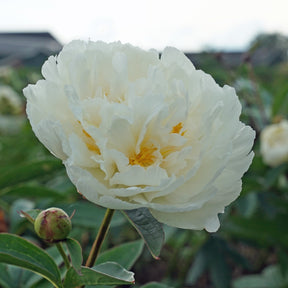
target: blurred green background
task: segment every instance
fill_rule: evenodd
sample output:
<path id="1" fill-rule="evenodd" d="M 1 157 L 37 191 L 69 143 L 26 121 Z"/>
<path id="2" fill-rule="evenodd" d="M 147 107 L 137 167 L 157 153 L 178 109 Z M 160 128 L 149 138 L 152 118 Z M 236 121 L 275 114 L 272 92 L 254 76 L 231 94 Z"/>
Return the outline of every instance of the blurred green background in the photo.
<path id="1" fill-rule="evenodd" d="M 217 233 L 208 233 L 204 231 L 188 231 L 165 226 L 165 243 L 159 260 L 153 259 L 146 247 L 132 270 L 136 273 L 136 287 L 152 281 L 160 282 L 170 287 L 221 288 L 273 288 L 288 287 L 288 163 L 272 168 L 265 165 L 259 151 L 259 134 L 265 126 L 288 117 L 288 38 L 278 34 L 262 34 L 253 40 L 248 50 L 243 52 L 225 53 L 210 51 L 186 55 L 194 62 L 196 67 L 212 75 L 221 86 L 225 84 L 235 87 L 243 107 L 242 121 L 252 126 L 258 132 L 254 147 L 255 157 L 249 170 L 243 178 L 243 189 L 240 197 L 226 209 L 225 214 L 221 215 L 221 227 Z M 72 236 L 80 242 L 87 256 L 103 216 L 105 210 L 82 199 L 68 179 L 62 163 L 50 154 L 36 138 L 25 116 L 25 100 L 21 90 L 29 83 L 34 83 L 41 78 L 40 69 L 48 51 L 10 63 L 7 59 L 0 58 L 0 101 L 0 232 L 7 232 L 20 235 L 46 248 L 52 254 L 56 252 L 36 236 L 30 223 L 19 215 L 19 210 L 44 209 L 53 206 L 63 208 L 69 215 L 74 211 Z M 115 215 L 110 232 L 102 249 L 138 239 L 138 235 L 120 213 Z M 14 287 L 28 287 L 28 276 L 20 268 L 11 267 L 7 268 L 18 280 Z M 33 287 L 50 287 L 47 281 L 36 281 Z M 1 91 L 17 97 L 11 102 L 1 95 Z"/>

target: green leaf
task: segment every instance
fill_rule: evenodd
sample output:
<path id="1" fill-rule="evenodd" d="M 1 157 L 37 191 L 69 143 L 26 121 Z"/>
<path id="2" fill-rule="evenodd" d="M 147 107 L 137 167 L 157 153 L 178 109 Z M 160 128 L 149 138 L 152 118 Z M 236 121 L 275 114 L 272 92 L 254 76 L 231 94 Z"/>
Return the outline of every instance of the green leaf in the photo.
<path id="1" fill-rule="evenodd" d="M 235 205 L 240 213 L 242 215 L 247 218 L 251 217 L 255 212 L 258 207 L 258 201 L 257 194 L 255 193 L 248 193 L 240 198 L 236 203 Z"/>
<path id="2" fill-rule="evenodd" d="M 207 268 L 208 264 L 206 260 L 206 256 L 203 250 L 199 250 L 196 256 L 193 264 L 189 270 L 187 274 L 187 276 L 186 283 L 189 284 L 194 285 L 197 281 L 200 276 L 204 273 Z"/>
<path id="3" fill-rule="evenodd" d="M 32 274 L 25 283 L 25 286 L 22 288 L 52 288 L 51 283 L 47 281 L 48 280 L 42 278 L 38 275 L 36 274 Z M 60 270 L 61 275 L 64 276 L 66 272 L 66 268 L 63 264 L 63 259 L 56 246 L 57 245 L 54 245 L 45 250 L 48 254 L 54 261 L 58 267 L 61 267 Z M 31 272 L 27 270 L 26 270 L 26 272 Z"/>
<path id="4" fill-rule="evenodd" d="M 277 251 L 277 257 L 281 273 L 284 275 L 287 273 L 288 269 L 288 256 L 286 252 L 281 249 L 282 250 Z"/>
<path id="5" fill-rule="evenodd" d="M 30 210 L 34 208 L 34 202 L 31 201 L 26 199 L 18 199 L 12 203 L 10 210 L 10 218 L 9 216 L 10 222 L 10 228 L 9 232 L 13 233 L 17 233 L 20 224 L 25 220 L 19 216 L 19 212 L 23 210 L 24 211 Z"/>
<path id="6" fill-rule="evenodd" d="M 164 233 L 163 229 L 162 224 L 157 221 L 151 214 L 147 208 L 138 208 L 140 209 L 128 210 L 123 211 L 126 215 L 131 223 L 135 228 L 140 235 L 144 240 L 153 257 L 157 259 L 160 254 L 164 241 Z"/>
<path id="7" fill-rule="evenodd" d="M 13 196 L 26 197 L 24 198 L 30 197 L 34 199 L 37 197 L 42 198 L 53 198 L 58 200 L 59 199 L 65 198 L 65 195 L 62 194 L 55 190 L 40 186 L 24 185 L 21 186 L 8 188 L 1 191 L 0 190 L 0 195 L 6 195 Z"/>
<path id="8" fill-rule="evenodd" d="M 141 254 L 143 249 L 144 243 L 142 239 L 133 242 L 127 243 L 121 245 L 108 250 L 100 254 L 96 261 L 96 264 L 99 264 L 110 261 L 111 262 L 116 262 L 126 269 L 128 270 L 131 269 L 134 264 L 138 258 Z M 112 287 L 110 286 L 100 285 L 99 288 L 103 288 Z"/>
<path id="9" fill-rule="evenodd" d="M 169 288 L 171 287 L 164 284 L 155 282 L 151 282 L 146 284 L 145 285 L 140 287 L 141 288 Z"/>
<path id="10" fill-rule="evenodd" d="M 230 287 L 231 275 L 231 271 L 230 267 L 227 262 L 228 261 L 223 260 L 223 252 L 221 248 L 222 247 L 216 247 L 215 246 L 218 244 L 219 243 L 214 243 L 217 244 L 213 247 L 215 247 L 215 250 L 210 249 L 212 250 L 209 252 L 213 252 L 209 255 L 211 255 L 209 263 L 209 268 L 212 282 L 213 282 L 215 288 L 228 288 Z"/>
<path id="11" fill-rule="evenodd" d="M 39 274 L 45 278 L 58 288 L 62 287 L 60 273 L 58 268 L 53 259 L 45 252 L 37 246 L 18 236 L 10 234 L 2 233 L 0 236 L 0 262 L 6 263 L 27 269 Z"/>
<path id="12" fill-rule="evenodd" d="M 6 288 L 13 288 L 15 287 L 14 282 L 15 282 L 12 278 L 8 270 L 8 266 L 4 264 L 0 263 L 0 283 L 1 287 Z"/>
<path id="13" fill-rule="evenodd" d="M 256 241 L 261 244 L 266 246 L 271 245 L 280 244 L 286 246 L 288 241 L 288 235 L 282 232 L 287 230 L 287 213 L 283 214 L 278 213 L 273 219 L 265 218 L 268 216 L 262 216 L 256 215 L 248 219 L 232 215 L 222 224 L 224 230 L 232 235 L 242 238 Z"/>
<path id="14" fill-rule="evenodd" d="M 35 284 L 36 285 L 30 286 L 26 286 L 22 288 L 55 288 L 47 281 L 44 280 L 46 279 L 42 279 L 42 280 Z"/>
<path id="15" fill-rule="evenodd" d="M 213 287 L 218 288 L 226 288 L 230 287 L 231 275 L 231 270 L 227 262 L 227 258 L 230 258 L 231 250 L 225 241 L 220 238 L 211 236 L 208 240 L 201 248 L 198 252 L 194 262 L 188 273 L 187 279 L 187 283 L 193 285 L 202 274 L 207 270 L 209 271 L 211 279 L 213 283 Z"/>
<path id="16" fill-rule="evenodd" d="M 10 269 L 10 274 L 14 275 L 13 276 L 14 281 L 17 288 L 19 287 L 24 288 L 29 288 L 33 287 L 32 285 L 34 282 L 44 281 L 50 285 L 50 287 L 53 287 L 53 285 L 48 281 L 40 275 L 33 272 L 29 270 L 24 269 L 16 266 L 9 265 L 9 268 L 20 269 L 18 270 L 22 272 L 21 273 L 18 277 L 17 272 L 13 271 L 12 270 L 12 274 Z M 16 281 L 16 276 L 18 279 L 17 283 Z"/>
<path id="17" fill-rule="evenodd" d="M 80 272 L 83 259 L 82 254 L 82 250 L 80 244 L 75 240 L 71 238 L 67 238 L 65 242 L 67 246 L 71 259 L 72 265 L 77 272 Z"/>
<path id="18" fill-rule="evenodd" d="M 266 283 L 266 279 L 265 279 L 260 276 L 256 275 L 257 276 L 251 275 L 247 276 L 245 276 L 240 278 L 233 282 L 233 288 L 274 288 L 269 286 L 267 286 Z"/>
<path id="19" fill-rule="evenodd" d="M 286 171 L 288 167 L 285 162 L 285 164 L 283 164 L 273 168 L 270 168 L 266 174 L 263 181 L 263 187 L 268 190 L 270 188 L 275 184 L 279 177 L 281 175 Z"/>
<path id="20" fill-rule="evenodd" d="M 17 287 L 25 288 L 22 286 L 25 286 L 25 284 L 30 274 L 30 277 L 36 275 L 41 278 L 44 279 L 44 278 L 28 270 L 12 265 L 7 265 L 8 267 L 8 272 L 13 280 L 13 284 L 11 287 L 19 288 Z M 48 281 L 46 280 L 45 280 L 46 282 Z M 50 284 L 51 286 L 51 283 Z"/>
<path id="21" fill-rule="evenodd" d="M 275 265 L 271 265 L 264 269 L 265 270 L 261 273 L 263 274 L 255 275 L 250 275 L 241 277 L 237 279 L 233 282 L 233 288 L 280 288 L 287 287 L 288 285 L 288 276 L 284 277 L 281 272 L 279 266 Z"/>
<path id="22" fill-rule="evenodd" d="M 30 162 L 19 165 L 12 168 L 5 172 L 0 175 L 0 189 L 2 189 L 9 186 L 18 184 L 29 180 L 33 180 L 38 177 L 45 176 L 50 173 L 53 173 L 58 170 L 63 169 L 63 165 L 59 160 L 53 159 L 41 161 L 35 162 Z"/>
<path id="23" fill-rule="evenodd" d="M 118 264 L 113 262 L 108 262 L 92 267 L 93 268 L 82 267 L 81 271 L 81 275 L 76 272 L 72 267 L 67 272 L 64 282 L 64 288 L 71 288 L 83 285 L 113 285 L 130 284 L 134 284 L 134 273 L 128 271 Z"/>
<path id="24" fill-rule="evenodd" d="M 288 104 L 288 96 L 287 98 L 288 86 L 286 82 L 281 88 L 281 91 L 280 91 L 274 95 L 273 100 L 272 112 L 274 116 L 282 114 L 284 115 L 287 114 Z"/>
<path id="25" fill-rule="evenodd" d="M 96 261 L 96 264 L 100 264 L 108 261 L 120 263 L 119 264 L 126 269 L 131 269 L 134 264 L 138 258 L 141 254 L 143 249 L 143 242 L 142 240 L 138 240 L 133 242 L 127 243 L 121 245 L 108 250 L 103 253 L 100 254 Z"/>

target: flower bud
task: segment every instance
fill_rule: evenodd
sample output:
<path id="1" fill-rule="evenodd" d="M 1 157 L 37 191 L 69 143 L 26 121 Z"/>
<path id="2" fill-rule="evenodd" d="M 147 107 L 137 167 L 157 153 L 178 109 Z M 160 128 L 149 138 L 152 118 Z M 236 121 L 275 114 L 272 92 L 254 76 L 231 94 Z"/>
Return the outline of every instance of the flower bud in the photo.
<path id="1" fill-rule="evenodd" d="M 55 242 L 66 239 L 71 230 L 72 224 L 71 226 L 71 221 L 68 215 L 61 209 L 53 207 L 42 211 L 38 215 L 35 220 L 34 224 L 34 228 L 38 236 L 43 239 L 49 242 Z"/>

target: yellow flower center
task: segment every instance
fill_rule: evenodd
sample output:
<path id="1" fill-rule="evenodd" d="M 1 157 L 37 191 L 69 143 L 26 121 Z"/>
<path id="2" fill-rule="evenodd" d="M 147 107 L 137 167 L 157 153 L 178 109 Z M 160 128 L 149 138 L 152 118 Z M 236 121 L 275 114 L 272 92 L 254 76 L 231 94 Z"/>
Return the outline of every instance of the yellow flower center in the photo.
<path id="1" fill-rule="evenodd" d="M 170 134 L 174 133 L 179 134 L 182 136 L 185 134 L 186 130 L 184 131 L 180 134 L 180 133 L 183 128 L 183 124 L 184 123 L 180 122 L 178 124 L 173 127 L 170 133 Z"/>
<path id="2" fill-rule="evenodd" d="M 180 147 L 174 146 L 167 146 L 165 147 L 161 149 L 160 148 L 160 152 L 163 158 L 164 159 L 172 153 L 180 149 L 178 148 Z"/>
<path id="3" fill-rule="evenodd" d="M 82 127 L 82 131 L 85 136 L 85 143 L 88 149 L 91 151 L 96 152 L 99 156 L 101 153 L 99 148 L 96 144 L 95 141 L 89 133 L 83 128 Z M 81 126 L 81 122 L 80 121 L 76 121 L 80 124 Z"/>
<path id="4" fill-rule="evenodd" d="M 129 164 L 132 165 L 139 165 L 143 167 L 147 167 L 151 165 L 155 162 L 156 158 L 156 157 L 154 154 L 154 152 L 158 149 L 152 145 L 149 147 L 142 147 L 139 153 L 137 155 L 136 153 L 132 154 L 129 158 Z"/>
<path id="5" fill-rule="evenodd" d="M 82 130 L 82 131 L 86 137 L 86 143 L 85 143 L 87 147 L 90 151 L 94 151 L 95 152 L 99 155 L 101 154 L 99 147 L 98 147 L 93 139 L 89 133 L 83 129 Z"/>
<path id="6" fill-rule="evenodd" d="M 139 165 L 143 167 L 147 167 L 155 163 L 156 159 L 157 159 L 156 155 L 153 153 L 159 148 L 157 148 L 153 145 L 149 146 L 142 146 L 139 153 L 137 154 L 134 152 L 129 158 L 129 164 L 132 165 Z M 178 148 L 180 147 L 170 145 L 162 148 L 159 151 L 163 158 L 164 159 L 172 153 L 180 149 Z M 170 134 L 174 133 L 179 134 L 182 136 L 185 134 L 186 130 L 181 132 L 183 128 L 183 124 L 184 123 L 180 122 L 178 124 L 174 126 L 170 132 Z"/>

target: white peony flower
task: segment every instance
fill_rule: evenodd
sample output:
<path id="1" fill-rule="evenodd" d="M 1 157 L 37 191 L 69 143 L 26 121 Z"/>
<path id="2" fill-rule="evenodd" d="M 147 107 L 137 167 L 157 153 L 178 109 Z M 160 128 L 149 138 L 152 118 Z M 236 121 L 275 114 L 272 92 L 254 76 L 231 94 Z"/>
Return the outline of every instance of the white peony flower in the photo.
<path id="1" fill-rule="evenodd" d="M 288 120 L 283 120 L 279 123 L 270 125 L 264 128 L 260 136 L 260 150 L 263 157 L 263 161 L 268 165 L 272 166 L 276 166 L 288 161 Z"/>
<path id="2" fill-rule="evenodd" d="M 94 203 L 113 209 L 134 209 L 147 206 L 156 219 L 169 225 L 184 228 L 216 231 L 219 227 L 218 213 L 222 213 L 225 207 L 239 196 L 241 189 L 241 178 L 251 163 L 254 154 L 250 151 L 253 144 L 254 131 L 239 121 L 241 106 L 233 88 L 226 86 L 220 88 L 210 76 L 195 68 L 186 56 L 175 48 L 165 48 L 161 57 L 154 51 L 145 51 L 127 44 L 113 43 L 74 41 L 64 47 L 58 57 L 49 57 L 41 69 L 45 79 L 25 88 L 24 93 L 27 99 L 27 113 L 34 131 L 42 143 L 57 157 L 63 160 L 70 178 L 81 194 Z"/>

